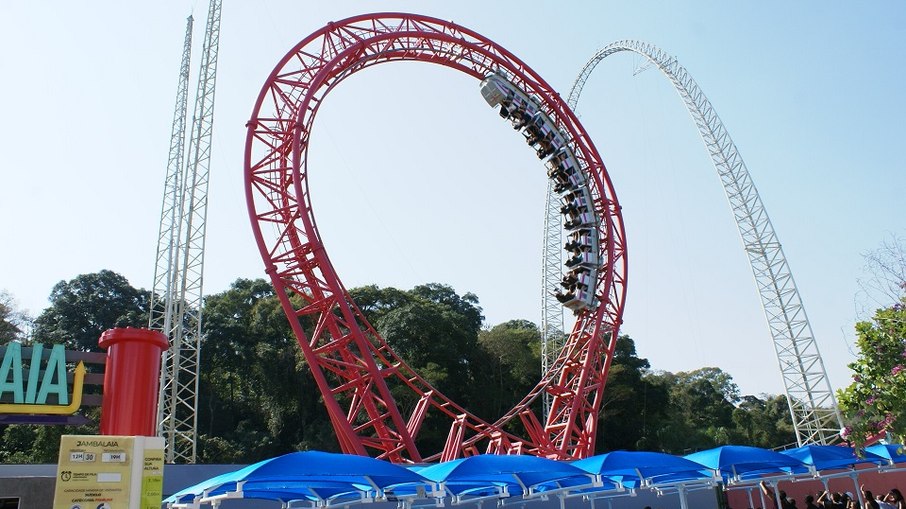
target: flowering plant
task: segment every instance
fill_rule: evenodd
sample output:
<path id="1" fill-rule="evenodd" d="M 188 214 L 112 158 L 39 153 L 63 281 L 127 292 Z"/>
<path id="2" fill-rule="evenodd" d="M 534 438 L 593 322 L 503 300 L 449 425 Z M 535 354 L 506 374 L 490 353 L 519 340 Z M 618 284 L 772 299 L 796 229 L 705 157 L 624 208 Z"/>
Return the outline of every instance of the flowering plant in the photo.
<path id="1" fill-rule="evenodd" d="M 906 305 L 906 296 L 900 302 L 888 308 L 877 310 L 871 321 L 856 323 L 858 354 L 857 360 L 849 365 L 854 374 L 852 384 L 837 393 L 838 403 L 842 412 L 845 425 L 840 434 L 843 439 L 851 442 L 857 449 L 861 449 L 868 438 L 883 433 L 890 435 L 893 441 L 901 443 L 906 433 Z"/>

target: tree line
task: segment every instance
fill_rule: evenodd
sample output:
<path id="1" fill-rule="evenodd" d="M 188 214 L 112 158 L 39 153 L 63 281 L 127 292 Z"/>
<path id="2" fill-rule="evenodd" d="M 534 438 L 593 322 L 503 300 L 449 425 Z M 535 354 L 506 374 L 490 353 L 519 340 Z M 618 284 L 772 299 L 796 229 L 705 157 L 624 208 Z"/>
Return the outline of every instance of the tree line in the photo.
<path id="1" fill-rule="evenodd" d="M 226 291 L 205 297 L 198 414 L 198 461 L 202 463 L 250 463 L 296 450 L 339 450 L 323 401 L 271 285 L 263 279 L 237 279 Z M 349 291 L 354 301 L 394 350 L 435 387 L 479 417 L 492 420 L 516 404 L 540 378 L 541 333 L 535 323 L 515 319 L 491 327 L 485 326 L 478 297 L 470 293 L 460 295 L 447 285 L 432 283 L 405 290 L 367 286 Z M 634 340 L 624 334 L 618 341 L 604 391 L 596 445 L 598 452 L 614 450 L 646 450 L 682 454 L 730 443 L 772 448 L 796 442 L 784 395 L 741 395 L 730 374 L 715 366 L 675 373 L 657 370 L 637 354 Z M 102 331 L 114 327 L 146 327 L 148 322 L 149 291 L 132 287 L 124 277 L 108 270 L 59 282 L 50 293 L 50 306 L 32 320 L 16 310 L 11 296 L 0 293 L 0 341 L 60 343 L 71 349 L 98 351 L 97 341 Z M 1 425 L 0 463 L 55 463 L 60 434 L 97 434 L 97 426 L 69 427 Z M 419 436 L 420 447 L 437 450 L 446 438 L 447 427 L 427 419 Z M 401 408 L 416 404 L 407 391 L 394 393 Z M 97 410 L 89 410 L 88 417 L 98 422 Z"/>

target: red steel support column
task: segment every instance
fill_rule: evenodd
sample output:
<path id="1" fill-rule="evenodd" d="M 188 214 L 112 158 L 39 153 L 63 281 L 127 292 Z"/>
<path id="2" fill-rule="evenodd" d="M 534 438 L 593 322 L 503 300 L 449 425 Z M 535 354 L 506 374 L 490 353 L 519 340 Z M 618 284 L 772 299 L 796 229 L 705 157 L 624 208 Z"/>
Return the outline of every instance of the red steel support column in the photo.
<path id="1" fill-rule="evenodd" d="M 158 388 L 162 351 L 168 348 L 167 336 L 159 332 L 146 329 L 126 328 L 114 328 L 104 332 L 99 339 L 99 347 L 107 349 L 107 360 L 105 369 L 100 430 L 101 435 L 138 436 L 155 436 L 157 432 L 156 427 Z"/>

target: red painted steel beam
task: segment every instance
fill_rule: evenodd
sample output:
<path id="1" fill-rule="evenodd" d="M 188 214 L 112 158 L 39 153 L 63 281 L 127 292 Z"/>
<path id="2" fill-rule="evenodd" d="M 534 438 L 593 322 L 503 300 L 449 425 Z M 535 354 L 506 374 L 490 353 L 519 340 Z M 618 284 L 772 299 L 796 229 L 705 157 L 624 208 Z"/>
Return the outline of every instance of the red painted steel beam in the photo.
<path id="1" fill-rule="evenodd" d="M 572 111 L 548 84 L 517 57 L 487 38 L 449 22 L 414 14 L 386 13 L 362 15 L 326 25 L 294 46 L 274 68 L 257 99 L 248 128 L 245 155 L 246 198 L 255 238 L 273 285 L 322 394 L 343 452 L 373 455 L 399 463 L 451 459 L 485 449 L 497 453 L 529 453 L 555 458 L 579 458 L 592 454 L 600 398 L 618 332 L 625 296 L 626 263 L 622 216 L 612 185 L 598 151 Z M 492 424 L 475 417 L 432 387 L 390 348 L 355 305 L 331 264 L 316 227 L 308 187 L 308 141 L 323 97 L 345 78 L 374 65 L 396 61 L 418 61 L 441 65 L 480 79 L 498 73 L 536 101 L 563 134 L 585 174 L 598 217 L 599 259 L 604 261 L 598 271 L 597 308 L 581 313 L 560 358 L 542 381 L 514 408 Z M 450 421 L 450 433 L 443 451 L 420 451 L 417 445 L 418 432 L 429 411 Z M 406 386 L 420 401 L 411 415 L 404 419 L 392 396 L 389 384 Z M 542 428 L 529 406 L 544 390 L 553 395 L 552 412 Z M 503 430 L 509 423 L 524 424 L 524 437 Z M 299 318 L 312 318 L 315 329 L 306 333 Z"/>

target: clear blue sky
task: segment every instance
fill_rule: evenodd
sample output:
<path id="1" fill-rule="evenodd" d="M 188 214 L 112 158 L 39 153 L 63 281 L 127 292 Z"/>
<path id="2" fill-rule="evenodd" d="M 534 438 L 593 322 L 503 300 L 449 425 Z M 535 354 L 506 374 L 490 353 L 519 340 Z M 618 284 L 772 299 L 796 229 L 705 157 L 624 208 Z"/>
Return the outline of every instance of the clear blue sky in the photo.
<path id="1" fill-rule="evenodd" d="M 906 179 L 901 149 L 906 136 L 903 53 L 906 42 L 906 4 L 898 1 L 867 2 L 576 2 L 480 1 L 328 2 L 225 0 L 217 92 L 205 280 L 205 293 L 222 292 L 236 277 L 264 277 L 246 213 L 241 172 L 246 120 L 267 74 L 294 44 L 329 21 L 376 10 L 416 12 L 454 21 L 487 36 L 516 54 L 565 95 L 582 66 L 602 45 L 623 38 L 645 40 L 678 57 L 710 99 L 746 162 L 787 255 L 834 386 L 848 383 L 853 324 L 865 304 L 856 280 L 864 276 L 862 254 L 904 228 Z M 0 3 L 0 79 L 2 178 L 0 209 L 4 219 L 0 285 L 36 316 L 44 307 L 53 284 L 83 273 L 110 268 L 144 289 L 151 286 L 170 127 L 186 15 L 196 10 L 196 65 L 206 10 L 206 2 L 56 2 L 11 0 Z M 446 69 L 412 63 L 381 66 L 356 75 L 331 93 L 316 122 L 311 151 L 312 193 L 320 232 L 347 288 L 369 283 L 406 288 L 425 282 L 442 282 L 479 295 L 489 325 L 520 317 L 539 322 L 541 227 L 546 182 L 542 167 L 520 140 L 482 101 L 475 81 Z M 577 111 L 604 158 L 624 208 L 630 257 L 629 293 L 624 328 L 655 369 L 677 371 L 717 365 L 732 374 L 744 393 L 780 393 L 782 383 L 752 277 L 721 187 L 692 122 L 671 85 L 653 69 L 633 77 L 637 59 L 625 53 L 600 64 L 585 89 Z"/>

